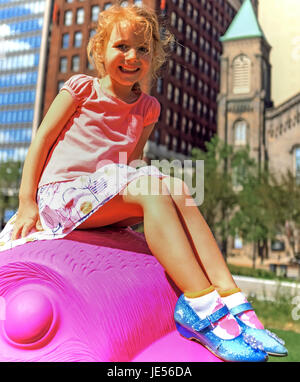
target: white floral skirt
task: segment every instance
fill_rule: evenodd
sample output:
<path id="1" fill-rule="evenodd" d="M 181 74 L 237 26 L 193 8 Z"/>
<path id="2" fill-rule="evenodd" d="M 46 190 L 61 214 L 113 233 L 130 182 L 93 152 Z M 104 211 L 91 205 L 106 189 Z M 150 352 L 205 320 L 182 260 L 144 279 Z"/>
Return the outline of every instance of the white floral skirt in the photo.
<path id="1" fill-rule="evenodd" d="M 141 176 L 154 176 L 162 178 L 167 176 L 153 166 L 146 166 L 138 169 L 124 164 L 114 164 L 114 163 L 102 167 L 94 173 L 90 175 L 83 175 L 71 181 L 52 183 L 43 186 L 38 189 L 37 198 L 41 222 L 43 227 L 43 231 L 33 232 L 24 238 L 11 241 L 11 235 L 16 218 L 16 214 L 9 220 L 0 234 L 0 251 L 6 250 L 25 243 L 40 240 L 48 240 L 52 239 L 63 238 L 86 220 L 103 205 L 123 190 L 128 183 Z"/>

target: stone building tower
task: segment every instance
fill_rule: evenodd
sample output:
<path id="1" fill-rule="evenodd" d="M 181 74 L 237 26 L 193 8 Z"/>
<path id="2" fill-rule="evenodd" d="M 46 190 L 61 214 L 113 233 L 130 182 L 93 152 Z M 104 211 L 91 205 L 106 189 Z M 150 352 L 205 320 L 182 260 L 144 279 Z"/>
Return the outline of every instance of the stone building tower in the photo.
<path id="1" fill-rule="evenodd" d="M 265 136 L 265 125 L 264 121 L 265 109 L 272 106 L 271 95 L 271 69 L 269 58 L 271 47 L 268 43 L 258 22 L 251 0 L 245 0 L 226 32 L 221 38 L 223 46 L 223 53 L 221 57 L 220 92 L 218 98 L 218 135 L 222 140 L 235 147 L 239 147 L 249 145 L 251 156 L 257 160 L 259 164 L 263 165 L 267 159 Z"/>

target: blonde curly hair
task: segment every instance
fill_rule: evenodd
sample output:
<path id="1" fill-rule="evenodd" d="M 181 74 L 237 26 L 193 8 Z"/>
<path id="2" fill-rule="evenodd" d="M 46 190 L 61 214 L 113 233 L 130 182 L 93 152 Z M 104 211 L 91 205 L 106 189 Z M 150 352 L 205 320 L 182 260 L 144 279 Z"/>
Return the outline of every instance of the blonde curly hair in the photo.
<path id="1" fill-rule="evenodd" d="M 170 43 L 173 39 L 173 37 L 166 28 L 160 29 L 158 18 L 154 10 L 143 6 L 130 5 L 123 7 L 117 4 L 104 11 L 100 12 L 98 19 L 98 25 L 95 35 L 90 40 L 88 44 L 87 51 L 88 59 L 96 68 L 99 78 L 103 78 L 106 74 L 104 64 L 104 53 L 112 30 L 114 26 L 122 21 L 127 21 L 133 26 L 138 33 L 144 33 L 144 37 L 145 45 L 150 47 L 152 42 L 152 61 L 151 69 L 153 78 L 157 78 L 159 70 L 165 62 L 168 54 L 168 48 Z"/>

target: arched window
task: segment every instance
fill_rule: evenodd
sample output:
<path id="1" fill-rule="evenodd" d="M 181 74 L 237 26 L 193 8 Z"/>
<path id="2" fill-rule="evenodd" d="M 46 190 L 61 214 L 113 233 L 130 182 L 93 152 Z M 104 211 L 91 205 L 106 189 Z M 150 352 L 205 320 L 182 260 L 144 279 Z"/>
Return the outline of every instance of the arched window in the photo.
<path id="1" fill-rule="evenodd" d="M 297 184 L 300 185 L 300 146 L 296 146 L 293 151 L 294 155 L 294 172 Z"/>
<path id="2" fill-rule="evenodd" d="M 251 76 L 251 63 L 250 59 L 246 56 L 242 54 L 234 59 L 233 64 L 233 93 L 236 94 L 245 94 L 250 92 Z"/>
<path id="3" fill-rule="evenodd" d="M 245 120 L 238 120 L 234 125 L 234 145 L 239 146 L 245 146 L 247 143 L 247 124 Z"/>

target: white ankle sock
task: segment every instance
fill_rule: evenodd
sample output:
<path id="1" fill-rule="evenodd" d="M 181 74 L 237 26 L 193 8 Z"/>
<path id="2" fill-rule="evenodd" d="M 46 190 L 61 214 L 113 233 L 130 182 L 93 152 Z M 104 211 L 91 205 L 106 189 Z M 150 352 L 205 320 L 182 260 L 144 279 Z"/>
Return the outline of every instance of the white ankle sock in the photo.
<path id="1" fill-rule="evenodd" d="M 207 316 L 211 314 L 224 306 L 224 303 L 216 290 L 211 292 L 200 297 L 193 298 L 189 298 L 184 295 L 185 299 L 199 317 L 200 319 L 204 319 Z M 217 336 L 223 339 L 230 339 L 234 338 L 239 335 L 241 331 L 239 326 L 236 320 L 231 314 L 227 314 L 214 325 L 213 333 Z"/>
<path id="2" fill-rule="evenodd" d="M 234 293 L 225 297 L 222 297 L 222 299 L 229 309 L 231 309 L 236 306 L 244 303 L 248 301 L 242 292 L 237 292 L 235 293 Z"/>
<path id="3" fill-rule="evenodd" d="M 232 294 L 225 297 L 222 297 L 223 302 L 227 305 L 228 309 L 231 309 L 238 305 L 249 302 L 245 296 L 242 292 L 237 292 Z M 251 327 L 259 329 L 264 329 L 263 325 L 258 318 L 253 310 L 251 310 L 243 313 L 239 315 L 239 318 L 246 324 Z"/>

